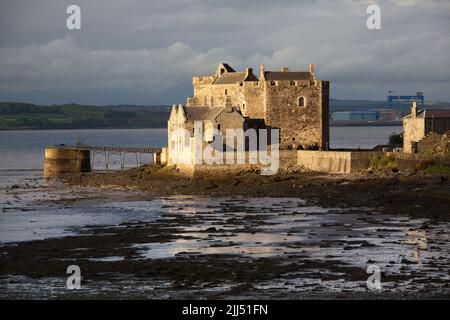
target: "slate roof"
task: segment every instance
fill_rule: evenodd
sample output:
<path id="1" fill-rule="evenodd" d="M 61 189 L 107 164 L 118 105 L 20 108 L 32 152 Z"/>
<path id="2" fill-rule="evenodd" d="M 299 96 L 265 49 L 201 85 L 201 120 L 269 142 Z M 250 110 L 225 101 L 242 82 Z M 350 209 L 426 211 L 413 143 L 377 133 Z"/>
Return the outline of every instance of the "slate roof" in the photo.
<path id="1" fill-rule="evenodd" d="M 263 74 L 265 75 L 265 79 L 269 81 L 292 80 L 312 80 L 310 72 L 291 72 L 271 71 L 267 71 Z"/>
<path id="2" fill-rule="evenodd" d="M 214 84 L 234 84 L 238 82 L 249 81 L 258 81 L 258 78 L 251 74 L 246 79 L 246 72 L 227 72 L 218 77 L 213 83 Z"/>
<path id="3" fill-rule="evenodd" d="M 424 118 L 428 119 L 435 118 L 450 118 L 450 109 L 430 109 L 426 108 L 418 111 L 416 117 L 419 118 Z M 413 114 L 409 114 L 403 118 L 411 118 Z"/>
<path id="4" fill-rule="evenodd" d="M 206 107 L 196 106 L 194 107 L 184 107 L 184 110 L 188 120 L 194 121 L 213 120 L 224 110 L 224 107 Z"/>
<path id="5" fill-rule="evenodd" d="M 235 71 L 229 64 L 225 63 L 221 63 L 222 66 L 229 72 L 235 72 Z"/>
<path id="6" fill-rule="evenodd" d="M 419 117 L 431 118 L 450 118 L 450 109 L 426 109 L 419 111 L 419 112 L 417 116 Z"/>
<path id="7" fill-rule="evenodd" d="M 225 73 L 218 77 L 213 83 L 214 84 L 234 84 L 237 82 L 243 82 L 245 78 L 245 73 L 243 72 L 231 72 L 229 73 Z"/>
<path id="8" fill-rule="evenodd" d="M 417 118 L 424 118 L 428 119 L 435 118 L 450 118 L 450 109 L 422 109 L 417 112 Z M 409 118 L 413 115 L 410 114 L 405 117 Z"/>

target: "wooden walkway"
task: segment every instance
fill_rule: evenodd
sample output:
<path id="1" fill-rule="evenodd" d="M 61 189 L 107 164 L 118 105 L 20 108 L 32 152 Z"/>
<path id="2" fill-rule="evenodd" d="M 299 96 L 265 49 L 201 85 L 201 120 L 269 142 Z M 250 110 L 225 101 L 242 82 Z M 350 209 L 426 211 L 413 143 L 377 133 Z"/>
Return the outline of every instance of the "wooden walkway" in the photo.
<path id="1" fill-rule="evenodd" d="M 52 145 L 46 146 L 46 148 L 67 149 L 81 151 L 111 152 L 138 153 L 161 153 L 163 148 L 143 147 L 131 147 L 109 146 L 99 146 L 77 145 L 67 145 L 61 144 L 63 145 Z"/>
<path id="2" fill-rule="evenodd" d="M 162 148 L 144 147 L 131 147 L 109 146 L 100 146 L 78 145 L 69 145 L 61 144 L 59 145 L 47 145 L 46 148 L 51 148 L 68 150 L 83 151 L 90 151 L 90 157 L 91 171 L 95 170 L 94 169 L 94 159 L 99 155 L 104 158 L 105 171 L 107 172 L 111 170 L 111 164 L 110 157 L 114 156 L 119 157 L 120 165 L 120 170 L 125 170 L 125 160 L 126 154 L 130 154 L 130 153 L 135 155 L 135 164 L 137 168 L 143 164 L 142 159 L 142 154 L 153 154 L 153 163 L 161 163 L 161 158 Z"/>

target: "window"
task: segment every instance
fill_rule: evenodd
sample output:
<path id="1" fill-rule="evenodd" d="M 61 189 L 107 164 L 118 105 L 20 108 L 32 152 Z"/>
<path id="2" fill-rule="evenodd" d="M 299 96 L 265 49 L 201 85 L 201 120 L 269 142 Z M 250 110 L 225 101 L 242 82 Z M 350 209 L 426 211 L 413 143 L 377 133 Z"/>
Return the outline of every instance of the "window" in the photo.
<path id="1" fill-rule="evenodd" d="M 290 85 L 293 86 L 295 86 L 295 81 L 290 81 Z"/>
<path id="2" fill-rule="evenodd" d="M 227 89 L 225 89 L 224 92 L 225 95 L 227 95 Z"/>
<path id="3" fill-rule="evenodd" d="M 299 97 L 298 100 L 298 107 L 305 107 L 306 105 L 306 99 L 303 97 Z"/>
<path id="4" fill-rule="evenodd" d="M 275 86 L 276 85 L 275 81 L 271 81 L 270 84 L 271 86 Z"/>

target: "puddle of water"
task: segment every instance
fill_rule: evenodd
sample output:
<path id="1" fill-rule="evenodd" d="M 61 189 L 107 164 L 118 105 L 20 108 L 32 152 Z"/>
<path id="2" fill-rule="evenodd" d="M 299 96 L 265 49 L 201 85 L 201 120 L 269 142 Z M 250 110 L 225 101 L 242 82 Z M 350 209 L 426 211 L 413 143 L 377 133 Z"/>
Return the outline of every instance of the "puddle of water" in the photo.
<path id="1" fill-rule="evenodd" d="M 90 258 L 86 259 L 89 261 L 100 262 L 113 262 L 122 261 L 126 258 L 122 256 L 107 256 L 109 257 L 104 257 Z"/>

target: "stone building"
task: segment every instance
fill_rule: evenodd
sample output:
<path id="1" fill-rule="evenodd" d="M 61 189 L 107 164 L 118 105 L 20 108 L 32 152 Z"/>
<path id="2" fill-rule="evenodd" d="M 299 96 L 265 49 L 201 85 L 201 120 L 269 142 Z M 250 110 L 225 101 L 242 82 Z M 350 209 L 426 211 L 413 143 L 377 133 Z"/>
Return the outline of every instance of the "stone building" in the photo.
<path id="1" fill-rule="evenodd" d="M 406 153 L 413 153 L 417 152 L 417 143 L 419 142 L 430 133 L 434 133 L 443 134 L 450 129 L 450 109 L 431 109 L 427 108 L 422 110 L 417 110 L 417 106 L 416 102 L 413 102 L 411 110 L 411 114 L 403 118 L 403 151 Z"/>
<path id="2" fill-rule="evenodd" d="M 215 129 L 224 133 L 228 129 L 245 129 L 248 121 L 242 114 L 238 108 L 234 107 L 227 101 L 223 107 L 210 107 L 206 106 L 188 107 L 181 105 L 173 105 L 168 122 L 168 152 L 167 161 L 169 165 L 178 164 L 194 164 L 196 156 L 196 145 L 201 143 L 203 147 L 213 142 L 214 137 L 210 130 Z M 195 127 L 195 122 L 201 123 L 202 141 L 195 141 L 195 137 L 194 133 Z"/>
<path id="3" fill-rule="evenodd" d="M 220 63 L 213 75 L 193 77 L 194 96 L 187 99 L 187 107 L 205 106 L 212 107 L 224 106 L 225 100 L 230 99 L 232 105 L 238 108 L 244 117 L 262 120 L 267 127 L 280 129 L 280 145 L 282 149 L 292 148 L 297 149 L 308 148 L 327 149 L 329 142 L 329 81 L 316 80 L 314 70 L 314 65 L 310 65 L 310 71 L 291 72 L 286 66 L 279 71 L 267 71 L 262 64 L 260 68 L 259 78 L 254 74 L 252 69 L 248 68 L 241 72 L 237 72 L 226 63 Z"/>
<path id="4" fill-rule="evenodd" d="M 168 161 L 169 165 L 181 159 L 188 160 L 194 158 L 193 151 L 186 148 L 188 139 L 194 139 L 194 130 L 193 125 L 195 121 L 202 121 L 204 129 L 214 128 L 224 132 L 228 128 L 241 128 L 245 131 L 249 128 L 275 128 L 280 130 L 279 149 L 306 149 L 327 150 L 329 145 L 329 81 L 316 80 L 313 64 L 308 71 L 290 71 L 285 67 L 278 71 L 265 70 L 264 64 L 260 66 L 259 78 L 250 67 L 239 73 L 226 63 L 220 63 L 213 75 L 193 77 L 194 92 L 192 97 L 188 97 L 186 106 L 173 106 L 168 123 L 169 134 Z M 208 143 L 212 141 L 212 137 L 204 137 L 203 143 Z M 191 133 L 189 138 L 179 129 L 184 129 Z"/>

